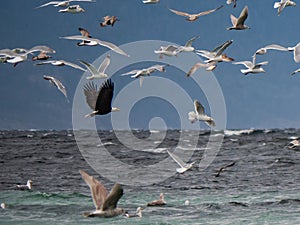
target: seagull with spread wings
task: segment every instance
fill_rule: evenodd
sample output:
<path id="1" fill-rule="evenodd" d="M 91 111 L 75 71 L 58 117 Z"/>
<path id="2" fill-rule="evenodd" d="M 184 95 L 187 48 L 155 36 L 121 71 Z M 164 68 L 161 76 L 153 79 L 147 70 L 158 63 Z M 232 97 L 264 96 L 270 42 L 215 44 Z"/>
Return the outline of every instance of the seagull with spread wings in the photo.
<path id="1" fill-rule="evenodd" d="M 82 170 L 79 170 L 80 173 L 84 181 L 86 182 L 90 189 L 93 202 L 95 206 L 96 210 L 92 212 L 87 212 L 83 213 L 84 217 L 103 217 L 108 218 L 117 216 L 123 214 L 125 211 L 121 208 L 117 208 L 117 205 L 119 200 L 122 196 L 123 194 L 123 190 L 120 184 L 116 183 L 114 185 L 109 193 L 102 183 Z"/>
<path id="2" fill-rule="evenodd" d="M 70 2 L 96 2 L 93 0 L 66 0 L 64 1 L 51 1 L 46 3 L 42 5 L 37 7 L 38 8 L 47 7 L 45 6 L 53 5 L 55 7 L 65 7 L 69 6 Z"/>
<path id="3" fill-rule="evenodd" d="M 67 92 L 65 87 L 61 82 L 61 81 L 56 78 L 52 77 L 53 76 L 48 76 L 44 75 L 43 77 L 46 81 L 47 80 L 56 87 L 57 87 L 60 92 L 63 93 L 63 94 L 69 103 L 68 95 L 67 97 Z"/>
<path id="4" fill-rule="evenodd" d="M 211 127 L 215 126 L 215 123 L 213 118 L 205 114 L 205 110 L 201 103 L 197 100 L 194 100 L 194 109 L 196 110 L 188 113 L 188 117 L 192 124 L 198 120 L 199 121 L 204 121 L 207 125 Z"/>
<path id="5" fill-rule="evenodd" d="M 230 16 L 232 24 L 232 27 L 226 28 L 229 30 L 241 30 L 250 29 L 250 27 L 244 24 L 244 23 L 248 16 L 248 8 L 249 7 L 245 6 L 242 11 L 239 17 L 237 18 L 233 15 L 231 14 Z"/>
<path id="6" fill-rule="evenodd" d="M 172 12 L 176 14 L 187 18 L 185 19 L 189 21 L 194 21 L 198 19 L 201 16 L 207 15 L 212 13 L 222 8 L 224 6 L 222 5 L 214 9 L 202 12 L 195 14 L 190 14 L 185 12 L 177 11 L 172 9 L 168 9 Z"/>
<path id="7" fill-rule="evenodd" d="M 240 64 L 244 65 L 247 69 L 241 69 L 240 71 L 245 75 L 249 74 L 250 73 L 254 74 L 261 73 L 265 73 L 265 70 L 261 67 L 268 64 L 268 61 L 260 62 L 261 63 L 256 63 L 256 59 L 255 54 L 251 63 L 251 61 L 245 61 L 235 62 L 232 64 Z"/>
<path id="8" fill-rule="evenodd" d="M 81 64 L 83 64 L 92 75 L 86 78 L 87 79 L 91 80 L 95 78 L 107 78 L 108 76 L 105 72 L 110 63 L 110 55 L 107 55 L 103 61 L 100 65 L 98 69 L 97 69 L 91 64 L 82 60 L 79 60 Z"/>
<path id="9" fill-rule="evenodd" d="M 188 170 L 192 168 L 192 167 L 195 162 L 190 163 L 188 164 L 182 161 L 182 159 L 181 159 L 176 155 L 167 150 L 167 152 L 172 159 L 180 166 L 180 168 L 176 168 L 176 171 L 179 173 L 183 173 Z"/>
<path id="10" fill-rule="evenodd" d="M 78 69 L 85 72 L 86 70 L 78 65 L 70 62 L 68 62 L 64 60 L 50 60 L 42 62 L 41 62 L 34 65 L 40 66 L 38 65 L 43 65 L 50 64 L 56 66 L 68 66 L 72 67 L 76 69 Z"/>
<path id="11" fill-rule="evenodd" d="M 278 13 L 278 17 L 279 16 L 285 7 L 290 6 L 296 6 L 296 3 L 290 0 L 282 0 L 279 2 L 275 2 L 274 5 L 275 10 L 277 7 L 278 11 L 277 9 Z"/>

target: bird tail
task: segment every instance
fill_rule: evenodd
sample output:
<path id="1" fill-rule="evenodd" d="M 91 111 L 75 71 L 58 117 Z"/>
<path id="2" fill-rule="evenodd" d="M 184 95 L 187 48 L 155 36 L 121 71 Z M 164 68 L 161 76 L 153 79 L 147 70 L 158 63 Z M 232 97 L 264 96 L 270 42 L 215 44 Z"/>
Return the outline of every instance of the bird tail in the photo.
<path id="1" fill-rule="evenodd" d="M 280 2 L 275 2 L 274 4 L 274 8 L 279 8 L 280 6 Z"/>
<path id="2" fill-rule="evenodd" d="M 193 112 L 189 112 L 188 114 L 188 118 L 191 122 L 192 123 L 196 122 L 197 121 L 197 117 L 196 113 L 192 111 Z"/>

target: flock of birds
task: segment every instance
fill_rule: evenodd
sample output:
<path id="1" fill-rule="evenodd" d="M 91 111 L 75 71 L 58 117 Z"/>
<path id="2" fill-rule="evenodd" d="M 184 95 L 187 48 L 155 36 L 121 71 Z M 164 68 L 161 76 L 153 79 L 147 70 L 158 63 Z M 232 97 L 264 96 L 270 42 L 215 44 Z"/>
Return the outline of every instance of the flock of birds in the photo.
<path id="1" fill-rule="evenodd" d="M 159 55 L 159 59 L 165 56 L 176 56 L 182 52 L 194 52 L 205 60 L 197 63 L 186 73 L 188 77 L 192 75 L 200 68 L 205 68 L 208 72 L 216 69 L 218 63 L 223 62 L 231 62 L 237 65 L 243 65 L 247 68 L 240 71 L 246 75 L 252 73 L 260 73 L 265 72 L 262 66 L 268 65 L 267 61 L 257 63 L 255 58 L 259 55 L 266 54 L 268 50 L 287 51 L 293 52 L 295 62 L 300 63 L 300 43 L 293 47 L 286 47 L 276 44 L 271 44 L 257 50 L 252 57 L 252 61 L 246 61 L 232 62 L 235 60 L 227 55 L 223 52 L 234 42 L 231 40 L 226 41 L 212 50 L 198 50 L 193 47 L 193 42 L 200 36 L 196 36 L 187 41 L 184 46 L 176 45 L 161 46 L 158 50 L 154 50 L 154 53 Z M 110 76 L 105 72 L 111 61 L 111 57 L 108 53 L 98 68 L 83 60 L 78 60 L 82 66 L 61 59 L 49 60 L 54 52 L 56 51 L 47 46 L 35 46 L 28 50 L 24 48 L 4 49 L 0 50 L 0 62 L 5 63 L 10 63 L 15 66 L 24 61 L 28 60 L 28 56 L 37 52 L 39 54 L 33 55 L 32 60 L 41 62 L 34 64 L 38 66 L 50 64 L 54 66 L 69 66 L 84 72 L 88 71 L 91 75 L 85 78 L 89 80 L 98 79 L 104 79 Z M 102 183 L 82 170 L 79 170 L 83 179 L 90 188 L 96 211 L 83 213 L 85 217 L 112 217 L 122 214 L 128 217 L 137 216 L 142 217 L 142 207 L 138 207 L 136 212 L 132 214 L 116 206 L 123 194 L 123 190 L 120 184 L 116 183 L 109 193 Z M 121 109 L 112 106 L 112 102 L 114 89 L 114 84 L 111 79 L 107 79 L 102 84 L 99 89 L 94 82 L 89 82 L 85 84 L 83 90 L 88 105 L 92 111 L 84 117 L 92 117 L 96 115 L 104 115 Z M 107 48 L 123 56 L 130 57 L 127 53 L 116 45 L 112 43 L 91 37 L 90 33 L 85 28 L 78 28 L 81 35 L 76 35 L 61 37 L 61 39 L 80 41 L 76 46 L 95 46 L 99 45 Z M 86 11 L 79 5 L 69 5 L 73 2 L 96 2 L 93 0 L 67 0 L 65 1 L 51 1 L 36 8 L 42 8 L 47 6 L 62 7 L 58 12 L 63 13 L 80 13 Z M 197 121 L 203 121 L 210 127 L 216 126 L 213 118 L 205 114 L 205 110 L 202 104 L 198 100 L 194 100 L 194 111 L 188 113 L 188 119 L 193 123 Z M 146 68 L 133 70 L 122 74 L 122 76 L 131 75 L 131 78 L 139 78 L 141 87 L 144 76 L 148 76 L 154 72 L 165 72 L 168 65 L 157 64 Z M 245 24 L 248 14 L 248 7 L 245 6 L 238 17 L 230 15 L 232 26 L 227 28 L 229 30 L 245 30 L 251 28 Z M 192 22 L 197 20 L 202 16 L 214 13 L 222 8 L 223 5 L 213 9 L 195 14 L 180 11 L 173 9 L 168 9 L 173 13 L 180 16 L 185 17 L 187 21 Z M 181 167 L 175 170 L 179 173 L 183 173 L 192 168 L 195 162 L 189 163 L 183 162 L 178 156 L 167 150 L 168 155 Z M 69 102 L 65 86 L 56 77 L 44 75 L 43 78 L 51 83 L 58 88 Z M 278 15 L 280 15 L 285 7 L 290 6 L 294 6 L 297 4 L 289 0 L 283 0 L 274 3 L 274 8 L 278 9 Z M 116 16 L 112 16 L 106 15 L 100 24 L 101 27 L 112 26 L 119 20 Z M 148 203 L 147 206 L 161 206 L 166 204 L 163 193 L 161 193 L 159 199 Z M 32 190 L 32 181 L 29 179 L 26 185 L 18 185 L 17 188 L 23 190 Z M 226 168 L 234 166 L 235 161 L 221 168 L 216 175 L 217 178 Z M 300 146 L 298 139 L 290 142 L 289 148 L 294 148 Z M 143 0 L 142 3 L 147 4 L 156 4 L 160 0 Z M 227 0 L 226 3 L 231 4 L 236 8 L 237 0 Z M 300 69 L 293 71 L 292 74 L 300 72 Z M 0 207 L 5 208 L 5 204 L 3 202 Z"/>

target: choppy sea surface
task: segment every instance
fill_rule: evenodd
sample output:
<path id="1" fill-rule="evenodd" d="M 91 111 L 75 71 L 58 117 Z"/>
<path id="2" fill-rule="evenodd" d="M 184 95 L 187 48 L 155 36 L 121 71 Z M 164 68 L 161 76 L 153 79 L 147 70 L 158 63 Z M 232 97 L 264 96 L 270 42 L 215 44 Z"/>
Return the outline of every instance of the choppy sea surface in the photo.
<path id="1" fill-rule="evenodd" d="M 300 224 L 300 148 L 288 148 L 289 142 L 300 137 L 300 130 L 287 129 L 285 130 L 242 130 L 228 131 L 211 134 L 207 131 L 196 132 L 188 130 L 183 143 L 187 143 L 186 147 L 179 146 L 180 131 L 172 130 L 166 132 L 156 131 L 133 131 L 134 135 L 137 139 L 151 141 L 150 146 L 137 146 L 139 150 L 128 148 L 117 138 L 130 136 L 128 131 L 119 132 L 117 137 L 113 131 L 99 131 L 101 145 L 87 141 L 85 148 L 100 148 L 105 146 L 109 153 L 114 157 L 129 165 L 144 166 L 157 163 L 169 157 L 166 150 L 173 151 L 175 148 L 192 152 L 190 161 L 197 161 L 192 169 L 182 174 L 177 174 L 175 170 L 177 166 L 175 162 L 170 161 L 172 166 L 162 169 L 167 172 L 174 171 L 172 175 L 167 178 L 155 183 L 149 184 L 130 185 L 130 176 L 127 183 L 123 184 L 124 194 L 119 202 L 119 206 L 133 212 L 139 206 L 143 207 L 143 218 L 127 218 L 123 216 L 112 218 L 84 218 L 81 213 L 94 210 L 89 188 L 82 179 L 78 171 L 81 168 L 101 181 L 109 190 L 115 182 L 94 171 L 92 167 L 84 158 L 76 143 L 73 131 L 41 131 L 37 130 L 23 131 L 0 131 L 0 202 L 5 203 L 7 207 L 0 210 L 0 224 L 31 224 L 179 224 L 274 224 L 283 225 Z M 206 147 L 210 136 L 219 136 L 225 134 L 221 147 L 210 164 L 204 169 L 198 169 L 199 162 L 210 152 Z M 162 207 L 146 207 L 147 202 L 157 199 L 160 193 L 164 192 L 167 205 Z M 33 180 L 33 188 L 29 191 L 21 191 L 16 189 L 16 184 L 25 184 L 28 179 Z M 127 180 L 127 171 L 119 173 L 117 168 L 106 168 L 114 175 L 119 175 L 123 180 Z M 236 163 L 225 170 L 217 177 L 215 176 L 220 168 L 234 162 Z M 187 147 L 189 142 L 196 139 L 196 146 Z M 184 204 L 187 199 L 190 205 Z M 156 147 L 151 148 L 153 142 Z"/>

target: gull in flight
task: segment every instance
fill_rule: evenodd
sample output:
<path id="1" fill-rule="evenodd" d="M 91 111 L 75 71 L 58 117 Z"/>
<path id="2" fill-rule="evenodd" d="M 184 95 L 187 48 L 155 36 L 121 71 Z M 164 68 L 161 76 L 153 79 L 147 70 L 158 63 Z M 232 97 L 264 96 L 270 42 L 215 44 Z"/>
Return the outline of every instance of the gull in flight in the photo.
<path id="1" fill-rule="evenodd" d="M 206 63 L 199 62 L 195 64 L 191 67 L 191 69 L 187 72 L 186 76 L 189 77 L 193 74 L 200 68 L 206 68 L 206 71 L 211 71 L 215 69 L 217 65 L 216 65 L 217 63 L 216 62 Z"/>
<path id="2" fill-rule="evenodd" d="M 110 25 L 113 26 L 116 21 L 120 21 L 119 20 L 116 16 L 112 16 L 106 15 L 108 16 L 103 17 L 103 22 L 100 23 L 100 26 L 103 27 Z"/>
<path id="3" fill-rule="evenodd" d="M 161 0 L 143 0 L 142 3 L 147 4 L 154 4 L 159 2 Z"/>
<path id="4" fill-rule="evenodd" d="M 198 19 L 201 16 L 207 15 L 216 11 L 222 8 L 224 6 L 222 5 L 217 8 L 210 10 L 202 12 L 195 14 L 191 14 L 184 12 L 177 11 L 172 9 L 168 9 L 172 12 L 178 15 L 186 17 L 186 20 L 190 21 L 194 21 Z"/>
<path id="5" fill-rule="evenodd" d="M 123 194 L 123 190 L 119 183 L 115 183 L 111 190 L 109 194 L 107 190 L 102 183 L 82 170 L 79 170 L 80 173 L 84 181 L 86 182 L 90 189 L 92 198 L 95 206 L 96 210 L 92 212 L 85 212 L 83 215 L 86 217 L 106 217 L 104 218 L 114 217 L 120 215 L 124 213 L 124 209 L 120 208 L 117 208 L 117 204 L 119 200 L 122 196 Z"/>
<path id="6" fill-rule="evenodd" d="M 76 69 L 82 70 L 82 71 L 86 72 L 86 70 L 85 69 L 81 67 L 76 64 L 69 62 L 68 62 L 64 60 L 48 60 L 50 61 L 46 61 L 35 64 L 36 65 L 41 65 L 50 64 L 56 66 L 68 66 L 72 67 Z"/>
<path id="7" fill-rule="evenodd" d="M 92 82 L 88 83 L 84 86 L 84 93 L 86 97 L 86 101 L 89 106 L 93 111 L 92 113 L 86 115 L 85 118 L 92 117 L 96 115 L 103 115 L 107 114 L 111 112 L 119 111 L 121 109 L 114 107 L 112 107 L 111 104 L 113 96 L 114 87 L 114 83 L 109 79 L 104 82 L 103 83 L 100 89 L 98 90 L 96 85 Z"/>
<path id="8" fill-rule="evenodd" d="M 98 69 L 97 69 L 91 64 L 82 60 L 79 60 L 87 69 L 92 75 L 86 78 L 87 79 L 91 80 L 95 78 L 107 78 L 108 76 L 105 72 L 110 63 L 110 55 L 107 55 L 103 61 L 100 65 Z"/>
<path id="9" fill-rule="evenodd" d="M 71 40 L 78 40 L 91 42 L 96 44 L 94 45 L 98 45 L 106 47 L 110 49 L 119 54 L 129 57 L 130 56 L 117 46 L 112 43 L 104 41 L 94 38 L 87 37 L 78 35 L 73 36 L 62 37 L 60 38 Z"/>
<path id="10" fill-rule="evenodd" d="M 37 56 L 33 56 L 32 59 L 33 61 L 40 60 L 46 60 L 52 57 L 49 55 L 46 54 L 48 53 L 41 51 Z"/>
<path id="11" fill-rule="evenodd" d="M 279 2 L 275 2 L 274 5 L 275 10 L 276 8 L 278 9 L 277 12 L 278 10 L 278 15 L 280 15 L 283 9 L 288 6 L 296 6 L 296 3 L 290 0 L 282 0 Z"/>
<path id="12" fill-rule="evenodd" d="M 68 0 L 64 1 L 51 1 L 42 5 L 37 7 L 38 8 L 44 7 L 46 6 L 53 5 L 55 7 L 65 7 L 69 6 L 70 2 L 96 2 L 93 0 Z"/>
<path id="13" fill-rule="evenodd" d="M 167 204 L 165 200 L 164 199 L 164 194 L 162 193 L 160 193 L 159 199 L 152 201 L 148 203 L 147 202 L 147 206 L 162 206 Z"/>
<path id="14" fill-rule="evenodd" d="M 15 186 L 18 188 L 16 189 L 23 190 L 31 190 L 32 188 L 32 180 L 28 180 L 26 185 L 19 185 Z"/>
<path id="15" fill-rule="evenodd" d="M 15 67 L 18 63 L 27 60 L 27 56 L 28 54 L 32 54 L 34 52 L 40 52 L 51 53 L 55 53 L 55 50 L 52 49 L 47 46 L 35 46 L 28 50 L 24 49 L 14 49 L 12 50 L 8 49 L 4 49 L 0 50 L 0 56 L 4 56 L 8 58 L 6 61 L 6 62 L 11 63 L 13 63 Z M 18 53 L 19 52 L 21 53 Z"/>
<path id="16" fill-rule="evenodd" d="M 237 3 L 236 4 L 237 0 L 227 0 L 226 2 L 228 5 L 232 3 L 233 3 L 233 8 L 235 8 Z"/>
<path id="17" fill-rule="evenodd" d="M 252 62 L 250 61 L 245 61 L 235 62 L 232 64 L 240 64 L 244 65 L 247 69 L 241 69 L 240 71 L 245 75 L 249 74 L 250 73 L 254 74 L 259 73 L 265 73 L 265 70 L 261 67 L 268 64 L 268 61 L 260 62 L 261 63 L 256 63 L 256 58 L 254 55 Z"/>
<path id="18" fill-rule="evenodd" d="M 233 26 L 226 29 L 231 30 L 240 30 L 251 29 L 246 25 L 244 23 L 248 16 L 248 8 L 249 7 L 245 6 L 240 15 L 239 18 L 237 18 L 231 14 L 230 16 L 231 20 Z"/>
<path id="19" fill-rule="evenodd" d="M 154 53 L 159 54 L 160 54 L 159 58 L 163 58 L 163 55 L 168 56 L 177 56 L 177 54 L 181 52 L 180 47 L 180 46 L 173 45 L 169 45 L 167 46 L 161 46 L 159 50 L 155 50 Z"/>
<path id="20" fill-rule="evenodd" d="M 142 215 L 142 208 L 140 207 L 138 207 L 134 213 L 126 212 L 125 215 L 127 218 L 138 217 L 140 217 L 141 219 Z"/>
<path id="21" fill-rule="evenodd" d="M 84 12 L 86 11 L 79 5 L 71 5 L 67 7 L 67 8 L 59 10 L 58 12 L 64 13 L 68 12 L 69 13 L 75 13 L 73 14 L 77 13 Z"/>
<path id="22" fill-rule="evenodd" d="M 226 169 L 235 165 L 235 162 L 233 162 L 231 163 L 226 165 L 220 168 L 215 176 L 215 177 L 219 177 L 222 172 L 226 170 Z"/>
<path id="23" fill-rule="evenodd" d="M 165 72 L 165 67 L 169 65 L 155 65 L 150 67 L 138 70 L 133 70 L 129 72 L 122 74 L 122 76 L 134 74 L 134 75 L 131 76 L 131 78 L 140 78 L 140 86 L 141 88 L 142 84 L 144 76 L 150 76 L 150 74 L 156 71 L 163 72 Z"/>
<path id="24" fill-rule="evenodd" d="M 202 121 L 204 121 L 207 125 L 211 127 L 215 126 L 215 123 L 212 117 L 210 117 L 205 114 L 205 110 L 201 103 L 197 100 L 194 100 L 194 109 L 196 110 L 188 113 L 188 117 L 192 124 L 193 123 L 197 121 L 197 120 Z"/>
<path id="25" fill-rule="evenodd" d="M 192 46 L 193 41 L 199 38 L 199 36 L 196 36 L 187 41 L 185 45 L 184 46 L 180 46 L 178 47 L 178 51 L 183 52 L 192 52 L 196 49 Z"/>
<path id="26" fill-rule="evenodd" d="M 173 153 L 172 153 L 167 150 L 167 151 L 169 155 L 180 167 L 181 168 L 176 168 L 176 171 L 179 173 L 183 173 L 188 170 L 192 168 L 192 167 L 195 162 L 194 162 L 188 164 L 182 161 L 178 156 Z"/>
<path id="27" fill-rule="evenodd" d="M 300 68 L 296 70 L 291 73 L 291 75 L 295 75 L 295 74 L 300 72 Z"/>
<path id="28" fill-rule="evenodd" d="M 47 80 L 56 87 L 57 87 L 60 92 L 63 93 L 63 94 L 69 103 L 68 95 L 67 97 L 67 92 L 65 86 L 57 79 L 51 76 L 47 76 L 45 75 L 42 77 L 46 80 Z"/>
<path id="29" fill-rule="evenodd" d="M 98 45 L 98 43 L 94 41 L 88 41 L 82 40 L 82 42 L 77 43 L 77 46 L 94 46 Z M 91 38 L 89 31 L 83 28 L 79 27 L 78 29 L 82 36 L 85 37 Z"/>

